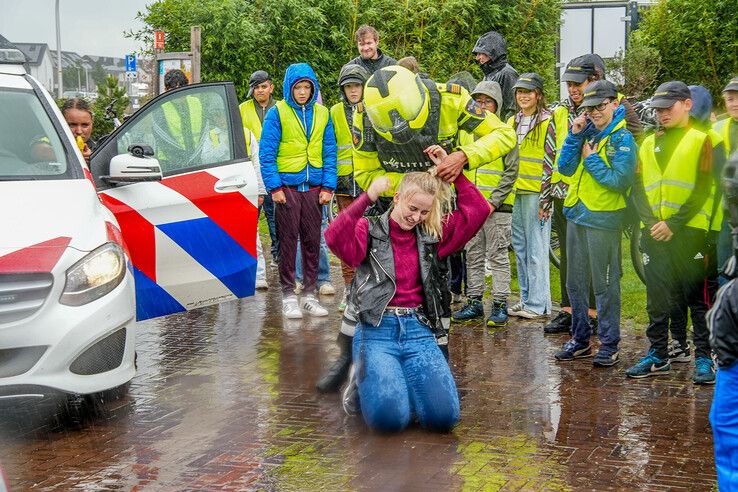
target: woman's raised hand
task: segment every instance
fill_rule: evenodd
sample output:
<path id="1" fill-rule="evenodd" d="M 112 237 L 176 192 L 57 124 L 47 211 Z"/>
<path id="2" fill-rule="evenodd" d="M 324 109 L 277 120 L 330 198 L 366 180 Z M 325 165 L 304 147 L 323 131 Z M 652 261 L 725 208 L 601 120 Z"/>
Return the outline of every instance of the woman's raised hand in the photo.
<path id="1" fill-rule="evenodd" d="M 382 193 L 387 190 L 391 188 L 391 182 L 389 178 L 385 176 L 381 176 L 372 181 L 367 191 L 368 196 L 372 202 L 375 202 Z"/>

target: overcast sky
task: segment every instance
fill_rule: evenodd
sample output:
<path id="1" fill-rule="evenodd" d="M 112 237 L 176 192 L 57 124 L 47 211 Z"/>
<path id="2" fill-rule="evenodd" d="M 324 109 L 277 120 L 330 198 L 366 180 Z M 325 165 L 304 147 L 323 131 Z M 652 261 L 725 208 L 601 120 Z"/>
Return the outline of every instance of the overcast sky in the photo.
<path id="1" fill-rule="evenodd" d="M 143 25 L 135 19 L 137 12 L 144 10 L 146 5 L 156 0 L 60 0 L 61 48 L 65 51 L 73 51 L 82 56 L 89 55 L 122 57 L 142 47 L 136 41 L 124 37 L 123 31 L 140 29 Z M 12 42 L 36 42 L 47 43 L 52 49 L 56 49 L 55 0 L 0 0 L 0 34 Z"/>

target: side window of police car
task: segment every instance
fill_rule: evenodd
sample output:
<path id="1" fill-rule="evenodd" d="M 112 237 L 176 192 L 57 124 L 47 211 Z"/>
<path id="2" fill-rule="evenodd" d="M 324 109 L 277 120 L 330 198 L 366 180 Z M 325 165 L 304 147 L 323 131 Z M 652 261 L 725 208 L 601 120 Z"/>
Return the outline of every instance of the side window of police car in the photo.
<path id="1" fill-rule="evenodd" d="M 171 92 L 144 109 L 142 114 L 134 116 L 135 120 L 116 136 L 117 154 L 125 154 L 132 145 L 146 145 L 150 147 L 159 163 L 164 177 L 209 167 L 235 159 L 234 144 L 231 137 L 233 133 L 228 100 L 224 86 L 205 86 L 196 89 L 191 86 L 185 90 Z"/>

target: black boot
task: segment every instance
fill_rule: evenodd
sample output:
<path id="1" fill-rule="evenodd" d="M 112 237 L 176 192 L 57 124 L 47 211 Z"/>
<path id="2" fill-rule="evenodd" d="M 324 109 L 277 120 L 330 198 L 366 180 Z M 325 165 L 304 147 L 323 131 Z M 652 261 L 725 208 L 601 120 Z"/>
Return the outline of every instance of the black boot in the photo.
<path id="1" fill-rule="evenodd" d="M 340 350 L 340 354 L 334 363 L 320 379 L 316 385 L 316 389 L 321 393 L 337 392 L 347 379 L 348 373 L 352 360 L 352 345 L 353 337 L 346 335 L 340 331 L 337 340 L 337 344 Z"/>

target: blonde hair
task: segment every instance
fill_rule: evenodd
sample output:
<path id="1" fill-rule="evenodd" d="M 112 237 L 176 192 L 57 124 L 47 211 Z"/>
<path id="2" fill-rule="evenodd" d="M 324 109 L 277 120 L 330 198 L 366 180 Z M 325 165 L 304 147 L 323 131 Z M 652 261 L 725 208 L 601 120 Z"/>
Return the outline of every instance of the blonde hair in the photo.
<path id="1" fill-rule="evenodd" d="M 444 219 L 444 212 L 450 211 L 452 207 L 452 194 L 450 186 L 441 179 L 435 176 L 435 167 L 430 170 L 423 172 L 410 172 L 403 175 L 397 190 L 398 199 L 402 200 L 410 198 L 415 192 L 419 191 L 433 196 L 433 203 L 429 212 L 423 221 L 420 225 L 425 233 L 439 239 L 441 238 Z"/>

